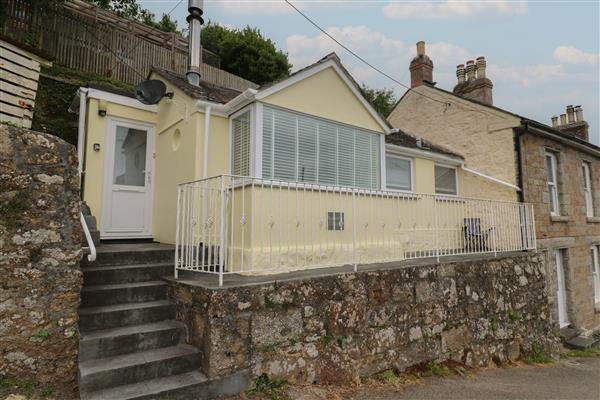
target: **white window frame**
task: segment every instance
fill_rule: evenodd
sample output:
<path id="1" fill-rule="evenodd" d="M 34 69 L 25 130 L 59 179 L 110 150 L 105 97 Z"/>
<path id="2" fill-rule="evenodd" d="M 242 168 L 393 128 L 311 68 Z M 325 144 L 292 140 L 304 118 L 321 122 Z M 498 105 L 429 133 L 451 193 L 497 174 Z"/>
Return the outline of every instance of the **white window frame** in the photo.
<path id="1" fill-rule="evenodd" d="M 393 154 L 389 152 L 385 154 L 384 162 L 385 168 L 385 176 L 386 180 L 385 185 L 386 190 L 398 192 L 409 193 L 414 193 L 414 166 L 413 159 L 409 157 Z M 402 189 L 392 188 L 387 185 L 387 174 L 388 176 L 387 167 L 387 157 L 390 157 L 403 160 L 409 161 L 410 173 L 410 189 Z"/>
<path id="2" fill-rule="evenodd" d="M 249 171 L 251 178 L 253 175 L 254 171 L 253 169 L 255 164 L 253 151 L 255 144 L 254 132 L 255 128 L 255 117 L 254 106 L 250 104 L 238 110 L 234 113 L 229 116 L 228 125 L 229 123 L 229 151 L 228 170 L 230 175 L 233 175 L 233 156 L 234 152 L 233 129 L 233 120 L 246 112 L 250 111 L 249 117 L 250 119 L 250 140 Z"/>
<path id="3" fill-rule="evenodd" d="M 434 191 L 436 196 L 441 196 L 458 197 L 459 195 L 459 188 L 458 171 L 456 166 L 440 163 L 434 163 Z M 455 170 L 454 171 L 456 186 L 456 193 L 454 194 L 438 193 L 437 191 L 437 187 L 435 181 L 435 167 L 437 166 Z"/>
<path id="4" fill-rule="evenodd" d="M 591 173 L 590 166 L 591 166 L 589 162 L 584 161 L 582 164 L 584 197 L 586 208 L 586 217 L 594 217 L 594 203 L 593 201 Z"/>
<path id="5" fill-rule="evenodd" d="M 591 268 L 593 285 L 594 293 L 594 299 L 596 304 L 600 303 L 600 245 L 594 245 L 590 247 L 591 253 Z"/>
<path id="6" fill-rule="evenodd" d="M 550 157 L 551 163 L 551 171 L 547 171 L 546 172 L 547 178 L 547 185 L 549 200 L 550 214 L 554 216 L 560 215 L 560 208 L 558 192 L 558 163 L 557 156 L 554 152 L 546 151 L 544 160 L 545 168 L 547 170 L 547 164 L 546 159 Z M 550 172 L 553 177 L 554 181 L 550 181 Z M 551 187 L 555 189 L 551 191 Z"/>

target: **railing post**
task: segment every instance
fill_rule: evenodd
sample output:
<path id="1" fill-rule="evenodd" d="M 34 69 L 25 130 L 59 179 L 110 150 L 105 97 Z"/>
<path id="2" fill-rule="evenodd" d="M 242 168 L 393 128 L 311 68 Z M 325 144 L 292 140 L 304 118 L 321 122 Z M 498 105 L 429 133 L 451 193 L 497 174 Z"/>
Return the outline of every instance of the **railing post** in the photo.
<path id="1" fill-rule="evenodd" d="M 439 235 L 439 229 L 437 221 L 437 196 L 433 195 L 433 225 L 435 238 L 436 258 L 438 264 L 440 260 L 440 255 L 439 242 L 440 244 Z"/>
<path id="2" fill-rule="evenodd" d="M 357 250 L 356 245 L 357 225 L 356 204 L 355 189 L 352 189 L 352 206 L 353 236 L 353 254 L 354 268 L 354 272 L 357 272 Z"/>
<path id="3" fill-rule="evenodd" d="M 181 209 L 180 205 L 181 191 L 181 186 L 177 186 L 177 205 L 176 228 L 176 241 L 174 265 L 174 275 L 175 279 L 178 279 L 179 253 L 180 239 L 180 215 Z"/>
<path id="4" fill-rule="evenodd" d="M 221 201 L 220 208 L 221 206 L 220 236 L 219 263 L 219 286 L 221 287 L 223 284 L 224 257 L 225 235 L 224 231 L 226 222 L 225 217 L 225 177 L 221 175 L 221 186 L 220 191 L 221 197 Z"/>
<path id="5" fill-rule="evenodd" d="M 496 225 L 495 204 L 490 203 L 492 214 L 492 224 L 494 232 L 493 235 L 493 243 L 494 257 L 497 257 L 497 232 L 498 230 Z"/>

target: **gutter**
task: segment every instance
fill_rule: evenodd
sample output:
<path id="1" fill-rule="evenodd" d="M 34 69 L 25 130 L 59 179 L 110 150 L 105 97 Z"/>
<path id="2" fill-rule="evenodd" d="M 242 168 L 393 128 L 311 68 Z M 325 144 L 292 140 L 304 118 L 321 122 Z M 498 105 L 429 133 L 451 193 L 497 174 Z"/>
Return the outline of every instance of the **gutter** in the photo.
<path id="1" fill-rule="evenodd" d="M 85 125 L 87 113 L 87 100 L 88 88 L 79 88 L 79 105 L 78 128 L 78 137 L 77 146 L 78 162 L 79 184 L 81 197 L 83 198 L 83 188 L 82 184 L 84 171 L 84 164 L 86 136 L 86 132 Z"/>
<path id="2" fill-rule="evenodd" d="M 197 111 L 204 111 L 209 106 L 215 114 L 218 115 L 228 116 L 242 107 L 250 103 L 255 100 L 258 92 L 256 89 L 249 88 L 228 102 L 224 104 L 222 104 L 204 100 L 198 100 L 196 104 L 197 104 Z"/>
<path id="3" fill-rule="evenodd" d="M 574 147 L 580 150 L 594 155 L 600 157 L 600 148 L 591 143 L 586 144 L 573 140 L 573 138 L 568 138 L 558 134 L 550 132 L 546 130 L 542 127 L 537 127 L 528 120 L 521 120 L 522 125 L 517 128 L 520 135 L 524 132 L 545 136 L 569 146 Z M 530 126 L 532 126 L 533 130 L 530 130 Z"/>

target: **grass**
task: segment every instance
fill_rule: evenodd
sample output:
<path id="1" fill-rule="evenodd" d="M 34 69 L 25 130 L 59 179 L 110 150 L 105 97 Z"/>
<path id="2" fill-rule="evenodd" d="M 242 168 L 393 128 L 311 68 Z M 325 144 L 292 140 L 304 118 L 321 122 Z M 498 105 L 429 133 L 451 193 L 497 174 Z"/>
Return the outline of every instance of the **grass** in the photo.
<path id="1" fill-rule="evenodd" d="M 392 385 L 393 386 L 398 387 L 403 385 L 406 383 L 404 379 L 396 374 L 395 370 L 391 369 L 390 369 L 383 371 L 376 375 L 376 379 L 380 381 L 382 381 Z"/>
<path id="2" fill-rule="evenodd" d="M 600 347 L 595 347 L 593 348 L 577 350 L 572 350 L 565 353 L 561 354 L 561 357 L 566 358 L 581 358 L 600 357 Z"/>
<path id="3" fill-rule="evenodd" d="M 446 367 L 437 363 L 431 361 L 427 363 L 427 370 L 431 375 L 439 377 L 443 377 L 451 375 L 451 371 Z"/>
<path id="4" fill-rule="evenodd" d="M 51 335 L 52 334 L 46 331 L 42 330 L 33 334 L 32 337 L 38 338 L 45 339 L 49 338 Z"/>
<path id="5" fill-rule="evenodd" d="M 251 397 L 260 394 L 266 395 L 268 397 L 272 400 L 290 400 L 289 396 L 285 394 L 284 389 L 285 385 L 287 385 L 287 381 L 281 379 L 277 379 L 271 380 L 265 373 L 255 379 L 253 388 L 246 391 L 246 394 Z"/>
<path id="6" fill-rule="evenodd" d="M 0 377 L 0 389 L 19 389 L 23 390 L 30 391 L 34 390 L 36 386 L 34 382 L 30 380 L 13 378 Z"/>
<path id="7" fill-rule="evenodd" d="M 512 310 L 512 309 L 508 311 L 508 316 L 510 320 L 515 322 L 518 321 L 522 320 L 522 316 L 520 312 L 516 310 Z"/>
<path id="8" fill-rule="evenodd" d="M 523 361 L 527 364 L 546 364 L 553 363 L 555 360 L 549 355 L 545 352 L 541 345 L 537 343 L 533 343 L 531 349 L 524 354 Z"/>

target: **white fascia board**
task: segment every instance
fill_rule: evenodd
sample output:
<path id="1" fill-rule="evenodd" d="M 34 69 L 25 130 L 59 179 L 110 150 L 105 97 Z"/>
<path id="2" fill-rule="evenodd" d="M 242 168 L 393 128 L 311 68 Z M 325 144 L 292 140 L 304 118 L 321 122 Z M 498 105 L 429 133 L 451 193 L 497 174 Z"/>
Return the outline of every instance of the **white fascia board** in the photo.
<path id="1" fill-rule="evenodd" d="M 432 152 L 424 150 L 407 147 L 391 144 L 386 144 L 386 154 L 398 155 L 403 156 L 415 156 L 445 163 L 455 166 L 461 166 L 464 162 L 461 158 Z"/>
<path id="2" fill-rule="evenodd" d="M 134 108 L 155 113 L 158 111 L 158 107 L 155 105 L 146 105 L 140 102 L 136 99 L 121 95 L 97 89 L 88 88 L 87 97 L 92 99 L 105 100 L 112 103 Z"/>
<path id="3" fill-rule="evenodd" d="M 259 92 L 255 96 L 256 100 L 261 100 L 269 96 L 316 74 L 328 68 L 333 68 L 357 98 L 381 127 L 386 134 L 392 133 L 392 130 L 383 118 L 379 115 L 342 70 L 335 61 L 329 60 L 299 73 Z"/>
<path id="4" fill-rule="evenodd" d="M 197 107 L 198 111 L 203 111 L 208 106 L 210 106 L 213 114 L 225 117 L 229 116 L 238 110 L 253 102 L 255 98 L 257 91 L 254 89 L 249 88 L 228 102 L 224 104 L 203 100 L 197 100 Z"/>

